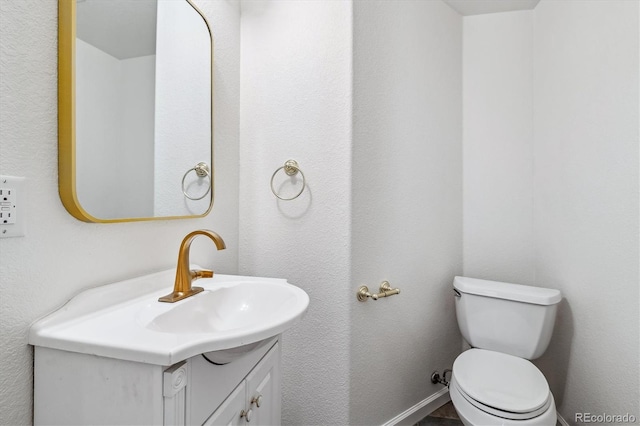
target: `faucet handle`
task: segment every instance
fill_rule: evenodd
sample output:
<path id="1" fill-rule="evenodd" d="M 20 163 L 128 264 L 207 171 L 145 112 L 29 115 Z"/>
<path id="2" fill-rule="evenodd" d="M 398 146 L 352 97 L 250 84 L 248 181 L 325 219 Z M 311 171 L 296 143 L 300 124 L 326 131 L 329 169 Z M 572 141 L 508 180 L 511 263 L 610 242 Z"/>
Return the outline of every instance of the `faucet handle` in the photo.
<path id="1" fill-rule="evenodd" d="M 190 275 L 192 280 L 196 280 L 200 278 L 212 278 L 214 274 L 215 273 L 211 270 L 190 270 Z"/>

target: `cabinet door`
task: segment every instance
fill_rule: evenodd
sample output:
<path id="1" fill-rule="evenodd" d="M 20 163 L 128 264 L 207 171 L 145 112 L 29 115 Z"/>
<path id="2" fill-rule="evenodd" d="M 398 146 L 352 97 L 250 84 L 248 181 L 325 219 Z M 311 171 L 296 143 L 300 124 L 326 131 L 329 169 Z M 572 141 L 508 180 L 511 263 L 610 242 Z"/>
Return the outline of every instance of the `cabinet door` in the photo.
<path id="1" fill-rule="evenodd" d="M 260 425 L 280 425 L 281 421 L 280 367 L 280 347 L 278 342 L 263 358 L 246 378 L 247 386 L 247 406 L 251 409 L 252 413 L 251 424 Z"/>
<path id="2" fill-rule="evenodd" d="M 244 424 L 246 420 L 240 415 L 246 406 L 246 383 L 244 380 L 229 396 L 215 412 L 204 422 L 203 426 L 221 425 L 228 426 L 234 426 Z"/>
<path id="3" fill-rule="evenodd" d="M 222 404 L 238 385 L 273 347 L 278 339 L 271 339 L 262 346 L 253 351 L 247 353 L 228 364 L 222 365 L 214 365 L 201 355 L 196 356 L 189 359 L 190 366 L 188 403 L 189 423 L 196 425 L 202 425 L 211 415 Z"/>

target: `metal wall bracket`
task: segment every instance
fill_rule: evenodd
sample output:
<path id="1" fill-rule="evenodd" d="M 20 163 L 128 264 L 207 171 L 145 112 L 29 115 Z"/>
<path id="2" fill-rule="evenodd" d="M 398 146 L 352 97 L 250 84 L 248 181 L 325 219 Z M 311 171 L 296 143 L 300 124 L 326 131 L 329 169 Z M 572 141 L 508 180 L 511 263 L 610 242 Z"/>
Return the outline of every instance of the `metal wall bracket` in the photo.
<path id="1" fill-rule="evenodd" d="M 388 281 L 383 281 L 380 286 L 379 293 L 370 293 L 367 286 L 362 286 L 358 288 L 357 295 L 357 300 L 361 302 L 366 302 L 370 297 L 374 300 L 378 300 L 380 298 L 395 295 L 400 293 L 400 290 L 397 288 L 392 288 Z"/>
<path id="2" fill-rule="evenodd" d="M 434 385 L 438 383 L 448 387 L 450 383 L 450 382 L 447 378 L 447 374 L 452 374 L 452 370 L 450 369 L 445 369 L 442 376 L 437 372 L 439 371 L 434 371 L 431 376 L 431 381 Z"/>

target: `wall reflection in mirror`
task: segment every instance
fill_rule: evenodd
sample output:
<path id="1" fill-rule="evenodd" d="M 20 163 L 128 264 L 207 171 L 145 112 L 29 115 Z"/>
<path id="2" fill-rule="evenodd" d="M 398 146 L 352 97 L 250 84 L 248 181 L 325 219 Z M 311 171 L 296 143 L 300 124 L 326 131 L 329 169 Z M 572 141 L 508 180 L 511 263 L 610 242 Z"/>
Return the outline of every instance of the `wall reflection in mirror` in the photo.
<path id="1" fill-rule="evenodd" d="M 75 191 L 80 208 L 98 221 L 202 215 L 208 212 L 212 203 L 213 169 L 206 176 L 195 172 L 194 167 L 202 161 L 212 167 L 212 43 L 208 25 L 195 7 L 188 0 L 76 0 L 77 32 L 75 38 Z"/>

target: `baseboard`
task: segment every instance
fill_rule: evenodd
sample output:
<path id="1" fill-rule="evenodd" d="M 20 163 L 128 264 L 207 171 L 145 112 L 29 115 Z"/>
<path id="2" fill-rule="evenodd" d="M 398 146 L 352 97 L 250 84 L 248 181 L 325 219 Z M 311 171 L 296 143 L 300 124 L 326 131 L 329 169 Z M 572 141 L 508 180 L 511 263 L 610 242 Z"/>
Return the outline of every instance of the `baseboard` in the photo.
<path id="1" fill-rule="evenodd" d="M 435 393 L 411 407 L 395 417 L 383 424 L 383 426 L 411 426 L 415 424 L 449 401 L 450 399 L 448 388 L 444 386 L 444 388 Z"/>
<path id="2" fill-rule="evenodd" d="M 559 424 L 561 426 L 570 426 L 570 424 L 561 416 L 559 412 L 555 412 L 557 413 L 557 424 Z"/>
<path id="3" fill-rule="evenodd" d="M 422 401 L 421 401 L 385 423 L 381 426 L 411 426 L 426 417 L 438 408 L 450 401 L 450 397 L 447 386 L 445 387 Z M 570 424 L 563 418 L 559 412 L 557 412 L 557 425 L 562 426 L 570 426 Z"/>

